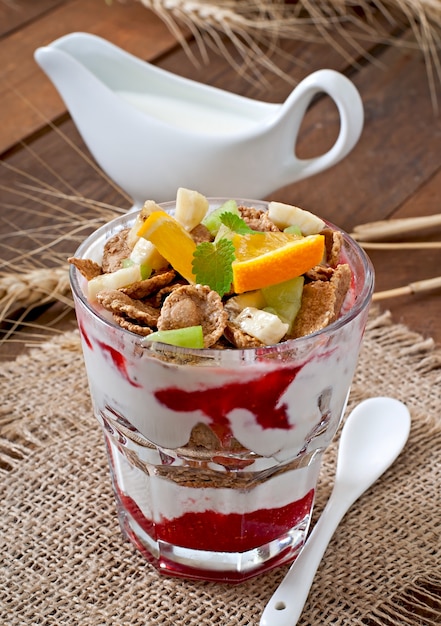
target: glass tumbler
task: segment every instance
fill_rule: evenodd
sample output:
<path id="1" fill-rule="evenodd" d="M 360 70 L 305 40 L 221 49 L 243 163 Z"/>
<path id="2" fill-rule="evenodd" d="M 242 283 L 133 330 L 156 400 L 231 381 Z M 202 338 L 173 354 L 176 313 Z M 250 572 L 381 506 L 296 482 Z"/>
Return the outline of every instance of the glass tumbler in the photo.
<path id="1" fill-rule="evenodd" d="M 123 533 L 161 573 L 184 577 L 237 583 L 294 559 L 304 544 L 309 527 L 322 456 L 335 434 L 344 411 L 366 322 L 374 282 L 372 266 L 363 250 L 347 234 L 343 234 L 342 260 L 352 267 L 352 283 L 340 318 L 326 328 L 307 336 L 266 347 L 242 349 L 186 349 L 158 343 L 143 344 L 141 337 L 116 325 L 87 301 L 82 276 L 71 266 L 70 276 L 94 413 L 104 434 L 119 520 Z M 103 244 L 110 236 L 134 223 L 135 215 L 127 214 L 100 228 L 80 246 L 75 256 L 101 261 Z M 238 201 L 252 207 L 266 208 L 264 201 Z M 215 209 L 224 199 L 210 199 L 210 206 Z M 160 205 L 173 214 L 173 202 Z"/>

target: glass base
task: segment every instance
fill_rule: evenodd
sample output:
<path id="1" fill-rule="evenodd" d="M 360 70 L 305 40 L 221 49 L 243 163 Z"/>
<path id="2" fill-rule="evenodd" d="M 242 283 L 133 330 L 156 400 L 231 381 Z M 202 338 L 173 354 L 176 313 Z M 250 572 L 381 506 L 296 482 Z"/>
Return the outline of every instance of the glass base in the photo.
<path id="1" fill-rule="evenodd" d="M 278 566 L 291 562 L 297 557 L 306 539 L 310 521 L 310 514 L 306 515 L 296 526 L 278 538 L 260 546 L 244 552 L 219 552 L 186 548 L 170 544 L 162 540 L 155 540 L 143 529 L 126 509 L 118 505 L 118 516 L 123 534 L 139 550 L 146 560 L 156 567 L 161 574 L 186 578 L 231 583 L 239 583 Z"/>
<path id="2" fill-rule="evenodd" d="M 299 553 L 306 539 L 313 507 L 315 490 L 320 464 L 320 455 L 299 459 L 282 466 L 272 459 L 260 458 L 247 463 L 242 470 L 220 470 L 212 453 L 207 451 L 208 459 L 184 458 L 183 452 L 167 450 L 167 454 L 147 442 L 135 440 L 133 432 L 123 433 L 110 426 L 104 431 L 119 520 L 123 533 L 158 571 L 164 574 L 188 578 L 237 583 L 294 560 Z M 230 455 L 229 459 L 238 464 L 243 458 Z M 258 471 L 251 471 L 260 463 L 265 466 Z M 271 461 L 275 467 L 265 468 Z"/>

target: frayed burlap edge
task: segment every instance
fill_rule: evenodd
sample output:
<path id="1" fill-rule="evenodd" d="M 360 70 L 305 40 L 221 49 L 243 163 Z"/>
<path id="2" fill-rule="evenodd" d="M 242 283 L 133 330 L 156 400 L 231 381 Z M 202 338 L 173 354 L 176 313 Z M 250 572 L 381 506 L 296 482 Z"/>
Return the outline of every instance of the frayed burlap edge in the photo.
<path id="1" fill-rule="evenodd" d="M 1 517 L 0 622 L 13 626 L 33 624 L 136 625 L 166 626 L 257 625 L 264 606 L 287 570 L 285 566 L 237 587 L 163 578 L 126 542 L 122 541 L 116 517 L 101 436 L 92 415 L 77 331 L 61 335 L 9 363 L 1 364 L 0 377 L 2 404 L 0 411 L 0 467 L 4 505 Z M 329 547 L 318 572 L 299 625 L 434 626 L 441 622 L 441 543 L 439 521 L 439 497 L 441 481 L 441 429 L 439 389 L 441 378 L 441 352 L 434 342 L 393 323 L 389 313 L 374 311 L 370 316 L 347 410 L 364 398 L 374 395 L 389 395 L 405 401 L 412 413 L 412 428 L 408 444 L 396 463 L 352 508 L 343 521 Z M 337 446 L 334 442 L 324 460 L 314 516 L 318 517 L 332 488 Z"/>

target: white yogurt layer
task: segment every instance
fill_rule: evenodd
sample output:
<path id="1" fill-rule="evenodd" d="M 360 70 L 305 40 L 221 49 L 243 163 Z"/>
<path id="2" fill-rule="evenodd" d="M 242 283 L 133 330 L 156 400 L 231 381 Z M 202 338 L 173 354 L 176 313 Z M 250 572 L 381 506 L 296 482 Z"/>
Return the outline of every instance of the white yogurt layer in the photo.
<path id="1" fill-rule="evenodd" d="M 85 335 L 83 339 L 84 356 L 93 400 L 97 413 L 110 409 L 122 417 L 152 443 L 165 448 L 177 448 L 187 444 L 193 427 L 200 422 L 209 425 L 214 421 L 203 409 L 173 411 L 157 399 L 155 393 L 171 388 L 182 390 L 185 394 L 202 391 L 212 393 L 213 403 L 219 402 L 223 387 L 239 382 L 245 387 L 271 371 L 299 365 L 301 369 L 276 401 L 276 408 L 286 404 L 286 424 L 284 428 L 262 427 L 252 408 L 233 408 L 223 416 L 234 437 L 247 449 L 260 455 L 275 457 L 280 460 L 294 458 L 303 448 L 308 437 L 324 418 L 328 420 L 328 430 L 317 443 L 321 446 L 329 442 L 337 428 L 345 403 L 356 363 L 361 335 L 362 320 L 356 318 L 338 330 L 329 338 L 322 337 L 313 342 L 312 348 L 299 356 L 298 360 L 279 361 L 275 359 L 259 362 L 233 364 L 231 368 L 167 364 L 151 356 L 148 351 L 139 347 L 139 338 L 102 322 L 83 309 L 77 309 L 78 322 Z M 328 398 L 326 407 L 321 407 L 321 399 L 324 395 Z M 102 346 L 111 346 L 112 352 Z"/>
<path id="2" fill-rule="evenodd" d="M 289 471 L 271 478 L 263 483 L 256 484 L 247 490 L 243 489 L 202 487 L 187 487 L 155 475 L 149 475 L 130 463 L 114 444 L 112 450 L 112 460 L 114 476 L 122 493 L 132 498 L 147 519 L 159 523 L 165 518 L 171 520 L 188 513 L 201 513 L 212 511 L 226 515 L 231 513 L 244 514 L 257 510 L 279 508 L 301 499 L 316 486 L 321 461 L 317 459 L 307 467 Z"/>

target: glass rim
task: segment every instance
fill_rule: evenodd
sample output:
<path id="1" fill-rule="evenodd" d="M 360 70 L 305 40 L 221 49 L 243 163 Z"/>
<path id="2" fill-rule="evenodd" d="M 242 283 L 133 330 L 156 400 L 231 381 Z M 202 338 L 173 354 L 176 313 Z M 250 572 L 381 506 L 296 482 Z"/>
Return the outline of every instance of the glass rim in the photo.
<path id="1" fill-rule="evenodd" d="M 265 346 L 242 348 L 189 348 L 171 345 L 160 342 L 143 343 L 144 337 L 127 329 L 121 327 L 100 315 L 86 297 L 78 279 L 79 270 L 71 264 L 69 270 L 69 277 L 72 290 L 75 295 L 98 322 L 110 328 L 121 332 L 130 336 L 134 339 L 138 338 L 140 347 L 153 354 L 159 352 L 163 353 L 168 352 L 177 356 L 190 355 L 194 357 L 216 358 L 225 353 L 241 355 L 257 354 L 261 355 L 291 350 L 304 345 L 320 337 L 325 336 L 348 324 L 370 305 L 374 287 L 374 269 L 370 258 L 360 245 L 345 231 L 328 220 L 324 220 L 330 228 L 341 232 L 346 245 L 356 253 L 362 265 L 363 277 L 363 283 L 354 303 L 348 311 L 327 326 L 305 336 L 289 339 L 279 343 Z M 79 246 L 73 256 L 80 258 L 88 258 L 83 255 L 93 242 L 110 230 L 117 232 L 126 221 L 135 218 L 138 211 L 129 211 L 124 214 L 116 217 L 91 233 Z M 242 204 L 252 206 L 259 205 L 264 208 L 268 207 L 269 201 L 243 198 L 206 197 L 210 204 L 222 205 L 225 201 L 233 199 Z M 157 204 L 166 211 L 171 209 L 176 205 L 174 200 Z"/>

